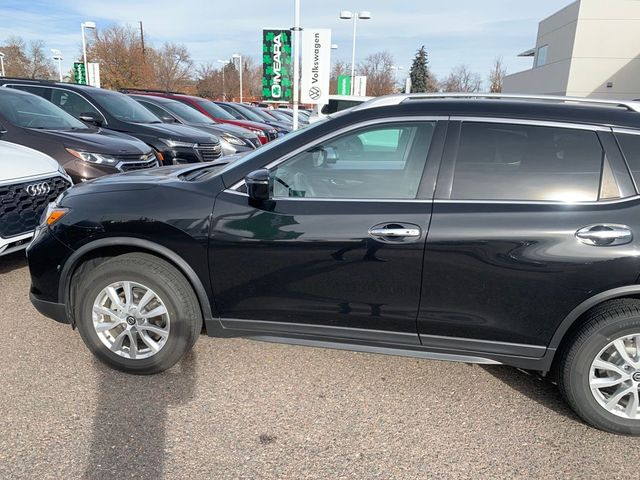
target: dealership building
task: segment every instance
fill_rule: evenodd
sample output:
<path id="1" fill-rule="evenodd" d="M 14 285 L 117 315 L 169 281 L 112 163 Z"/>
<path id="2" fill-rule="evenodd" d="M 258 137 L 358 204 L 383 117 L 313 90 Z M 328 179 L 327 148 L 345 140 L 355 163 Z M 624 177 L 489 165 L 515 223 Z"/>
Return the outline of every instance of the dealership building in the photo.
<path id="1" fill-rule="evenodd" d="M 640 99 L 640 0 L 578 0 L 540 22 L 535 46 L 519 55 L 533 58 L 533 68 L 504 77 L 503 93 L 545 94 L 626 99 Z"/>

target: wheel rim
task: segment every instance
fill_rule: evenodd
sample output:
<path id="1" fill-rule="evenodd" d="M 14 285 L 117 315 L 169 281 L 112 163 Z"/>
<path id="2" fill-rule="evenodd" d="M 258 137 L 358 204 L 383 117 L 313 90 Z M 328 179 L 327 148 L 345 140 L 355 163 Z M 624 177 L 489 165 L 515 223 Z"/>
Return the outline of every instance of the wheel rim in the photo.
<path id="1" fill-rule="evenodd" d="M 121 281 L 110 284 L 99 293 L 94 302 L 92 315 L 94 329 L 101 342 L 115 354 L 130 359 L 139 359 L 148 358 L 158 353 L 165 345 L 170 333 L 170 319 L 167 308 L 162 300 L 152 289 L 142 284 L 129 281 Z"/>
<path id="2" fill-rule="evenodd" d="M 589 383 L 592 394 L 601 406 L 614 415 L 628 419 L 640 420 L 640 332 L 618 338 L 609 343 L 598 353 L 590 368 Z"/>

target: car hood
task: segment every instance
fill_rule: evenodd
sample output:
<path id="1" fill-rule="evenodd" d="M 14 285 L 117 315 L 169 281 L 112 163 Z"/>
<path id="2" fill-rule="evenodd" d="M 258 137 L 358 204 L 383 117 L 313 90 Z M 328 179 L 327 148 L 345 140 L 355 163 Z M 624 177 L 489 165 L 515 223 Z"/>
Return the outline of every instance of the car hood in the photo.
<path id="1" fill-rule="evenodd" d="M 46 134 L 49 138 L 54 137 L 56 138 L 67 147 L 89 152 L 93 153 L 114 154 L 144 154 L 149 152 L 150 148 L 143 142 L 133 137 L 101 129 L 97 130 L 93 129 L 85 130 L 38 130 L 39 133 Z"/>
<path id="2" fill-rule="evenodd" d="M 218 130 L 232 134 L 239 137 L 248 138 L 257 138 L 257 135 L 253 132 L 245 128 L 236 125 L 230 124 L 217 123 L 212 125 L 210 124 L 202 124 L 202 126 L 209 126 Z M 201 125 L 197 125 L 198 127 Z"/>
<path id="3" fill-rule="evenodd" d="M 195 143 L 215 143 L 219 140 L 214 136 L 213 136 L 193 127 L 183 125 L 158 123 L 159 124 L 135 124 L 136 126 L 137 133 L 143 131 L 158 138 L 165 138 L 179 141 L 183 141 Z"/>
<path id="4" fill-rule="evenodd" d="M 4 141 L 0 141 L 0 184 L 12 182 L 21 179 L 27 180 L 32 178 L 55 174 L 59 168 L 58 163 L 51 157 L 43 153 L 24 146 Z"/>

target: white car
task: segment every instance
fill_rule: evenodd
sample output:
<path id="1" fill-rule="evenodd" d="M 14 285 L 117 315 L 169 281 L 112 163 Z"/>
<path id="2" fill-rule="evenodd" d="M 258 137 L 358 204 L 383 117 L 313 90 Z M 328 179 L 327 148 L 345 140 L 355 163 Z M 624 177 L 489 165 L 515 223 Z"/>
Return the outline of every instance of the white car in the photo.
<path id="1" fill-rule="evenodd" d="M 21 145 L 0 141 L 0 256 L 26 248 L 43 213 L 49 203 L 54 201 L 60 194 L 72 185 L 71 179 L 54 159 L 45 154 Z"/>
<path id="2" fill-rule="evenodd" d="M 327 104 L 315 105 L 309 119 L 309 123 L 314 123 L 325 118 L 327 116 L 334 113 L 354 107 L 375 97 L 362 96 L 330 95 Z"/>

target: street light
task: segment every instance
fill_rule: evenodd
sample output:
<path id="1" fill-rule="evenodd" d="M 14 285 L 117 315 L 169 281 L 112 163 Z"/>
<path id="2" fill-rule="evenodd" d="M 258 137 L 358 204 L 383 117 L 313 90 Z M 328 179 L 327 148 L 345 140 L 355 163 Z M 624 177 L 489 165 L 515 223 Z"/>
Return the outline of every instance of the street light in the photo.
<path id="1" fill-rule="evenodd" d="M 227 61 L 220 59 L 218 59 L 217 62 L 221 64 L 223 64 L 222 71 L 223 94 L 223 101 L 226 101 L 226 97 L 225 78 L 225 67 L 227 63 Z"/>
<path id="2" fill-rule="evenodd" d="M 239 61 L 239 68 L 240 74 L 239 72 L 240 88 L 240 103 L 243 103 L 243 82 L 242 61 L 242 56 L 239 54 L 233 54 L 232 57 L 234 59 L 238 59 Z"/>
<path id="3" fill-rule="evenodd" d="M 340 19 L 353 20 L 353 32 L 352 51 L 351 74 L 351 90 L 350 92 L 352 96 L 354 91 L 355 63 L 356 42 L 357 22 L 358 19 L 362 20 L 366 20 L 371 19 L 371 13 L 368 11 L 352 12 L 348 10 L 344 10 L 340 12 Z"/>
<path id="4" fill-rule="evenodd" d="M 63 80 L 62 68 L 61 63 L 63 59 L 62 52 L 58 49 L 50 49 L 53 54 L 53 60 L 58 62 L 59 72 L 59 77 L 61 83 Z"/>
<path id="5" fill-rule="evenodd" d="M 334 50 L 338 49 L 338 45 L 336 44 L 331 44 L 331 49 Z"/>
<path id="6" fill-rule="evenodd" d="M 5 54 L 1 52 L 0 53 L 0 76 L 4 77 L 5 76 L 4 61 Z"/>
<path id="7" fill-rule="evenodd" d="M 87 62 L 86 47 L 85 32 L 85 28 L 90 29 L 96 29 L 96 24 L 92 21 L 89 21 L 81 23 L 82 48 L 83 46 L 83 59 L 85 75 L 85 84 L 88 84 L 88 71 Z"/>
<path id="8" fill-rule="evenodd" d="M 398 72 L 399 71 L 403 71 L 404 69 L 404 67 L 402 66 L 398 66 L 394 65 L 389 68 L 394 71 L 394 87 L 396 87 L 398 82 L 397 76 Z"/>

